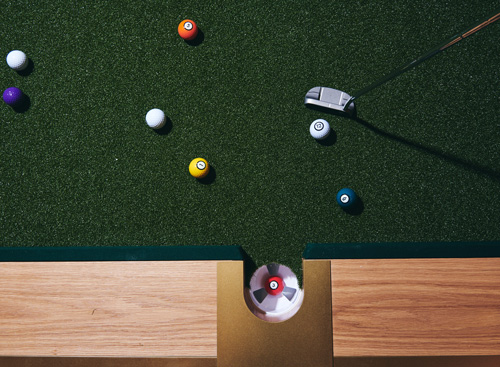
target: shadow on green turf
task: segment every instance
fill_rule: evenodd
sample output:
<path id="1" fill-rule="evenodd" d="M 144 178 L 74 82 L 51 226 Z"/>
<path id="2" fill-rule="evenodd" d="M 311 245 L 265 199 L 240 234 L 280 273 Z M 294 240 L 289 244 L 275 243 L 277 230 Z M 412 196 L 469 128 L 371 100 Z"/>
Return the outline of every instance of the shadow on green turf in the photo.
<path id="1" fill-rule="evenodd" d="M 468 170 L 500 182 L 500 173 L 492 169 L 460 158 L 443 152 L 435 148 L 431 147 L 425 146 L 417 142 L 412 141 L 397 135 L 382 130 L 362 119 L 358 117 L 353 117 L 352 119 L 371 131 L 379 135 L 397 142 L 411 147 L 426 154 L 431 154 L 443 160 L 445 160 Z"/>
<path id="2" fill-rule="evenodd" d="M 216 179 L 216 169 L 212 166 L 210 166 L 210 169 L 208 175 L 205 177 L 197 180 L 202 184 L 207 185 L 208 185 L 212 184 Z"/>
<path id="3" fill-rule="evenodd" d="M 329 135 L 327 138 L 320 140 L 316 140 L 318 144 L 322 145 L 323 146 L 331 146 L 335 144 L 337 140 L 337 135 L 335 131 L 331 130 Z"/>
<path id="4" fill-rule="evenodd" d="M 27 66 L 24 70 L 18 71 L 17 70 L 17 74 L 21 76 L 27 76 L 31 74 L 34 70 L 34 63 L 29 57 Z"/>
<path id="5" fill-rule="evenodd" d="M 159 135 L 168 135 L 171 131 L 173 127 L 173 125 L 171 120 L 168 116 L 166 119 L 165 125 L 161 128 L 160 129 L 156 129 L 153 131 Z"/>
<path id="6" fill-rule="evenodd" d="M 342 210 L 346 213 L 350 215 L 357 216 L 361 215 L 363 212 L 365 207 L 364 204 L 363 200 L 358 196 L 356 199 L 356 200 L 352 206 L 347 208 L 342 208 Z"/>
<path id="7" fill-rule="evenodd" d="M 204 42 L 205 37 L 204 33 L 200 28 L 198 31 L 198 34 L 195 39 L 194 39 L 190 41 L 184 41 L 191 46 L 197 46 Z"/>
<path id="8" fill-rule="evenodd" d="M 13 110 L 17 113 L 24 113 L 28 111 L 31 106 L 31 100 L 29 96 L 25 94 L 23 94 L 21 101 L 13 106 L 12 105 Z"/>

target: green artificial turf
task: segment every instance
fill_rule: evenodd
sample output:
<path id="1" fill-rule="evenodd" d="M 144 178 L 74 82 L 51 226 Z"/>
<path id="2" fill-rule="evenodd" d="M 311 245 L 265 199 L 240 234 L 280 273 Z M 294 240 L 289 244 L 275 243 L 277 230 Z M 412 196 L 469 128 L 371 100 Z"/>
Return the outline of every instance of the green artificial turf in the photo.
<path id="1" fill-rule="evenodd" d="M 480 241 L 500 239 L 500 21 L 488 27 L 358 100 L 358 121 L 308 110 L 303 103 L 305 93 L 314 86 L 328 86 L 352 93 L 496 10 L 498 1 L 481 2 L 433 0 L 371 1 L 174 1 L 14 1 L 0 2 L 0 57 L 15 48 L 25 51 L 35 65 L 29 75 L 20 76 L 3 63 L 0 69 L 1 89 L 18 85 L 30 98 L 30 107 L 22 114 L 3 104 L 0 109 L 0 246 L 241 245 L 258 266 L 274 261 L 284 263 L 300 273 L 302 252 L 308 242 Z M 360 215 L 345 214 L 335 203 L 336 192 L 342 187 L 352 187 L 362 199 L 364 208 Z M 308 135 L 309 124 L 316 118 L 327 118 L 336 133 L 334 145 L 319 145 Z M 207 185 L 196 181 L 188 173 L 189 162 L 197 156 L 205 157 L 215 170 L 215 180 Z M 148 128 L 143 118 L 150 108 L 163 108 L 172 123 L 167 134 L 159 134 Z M 204 34 L 196 46 L 187 44 L 177 34 L 177 24 L 186 17 L 195 20 Z"/>

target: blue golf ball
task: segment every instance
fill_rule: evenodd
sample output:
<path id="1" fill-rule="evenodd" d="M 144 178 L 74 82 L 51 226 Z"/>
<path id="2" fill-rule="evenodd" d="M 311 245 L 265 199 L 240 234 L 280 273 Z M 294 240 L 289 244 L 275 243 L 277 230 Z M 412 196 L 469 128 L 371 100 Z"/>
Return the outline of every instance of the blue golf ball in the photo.
<path id="1" fill-rule="evenodd" d="M 357 198 L 356 194 L 352 189 L 348 188 L 342 188 L 337 194 L 336 199 L 338 204 L 343 208 L 348 208 L 353 206 Z"/>
<path id="2" fill-rule="evenodd" d="M 17 104 L 22 100 L 23 96 L 23 95 L 22 91 L 18 88 L 14 87 L 11 87 L 6 89 L 3 93 L 3 99 L 5 103 L 11 106 L 13 106 Z"/>

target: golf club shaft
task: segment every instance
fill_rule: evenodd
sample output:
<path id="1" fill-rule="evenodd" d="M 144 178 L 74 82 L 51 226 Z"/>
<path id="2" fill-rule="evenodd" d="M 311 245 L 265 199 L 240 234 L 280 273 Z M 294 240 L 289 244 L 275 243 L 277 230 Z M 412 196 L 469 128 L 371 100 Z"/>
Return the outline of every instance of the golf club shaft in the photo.
<path id="1" fill-rule="evenodd" d="M 413 61 L 398 68 L 364 88 L 354 93 L 346 104 L 343 110 L 346 110 L 355 99 L 405 72 L 411 69 L 440 52 L 457 43 L 461 40 L 471 35 L 490 24 L 500 19 L 500 12 L 497 12 L 495 15 L 491 16 L 477 24 L 469 28 L 450 38 L 443 43 L 427 52 Z"/>

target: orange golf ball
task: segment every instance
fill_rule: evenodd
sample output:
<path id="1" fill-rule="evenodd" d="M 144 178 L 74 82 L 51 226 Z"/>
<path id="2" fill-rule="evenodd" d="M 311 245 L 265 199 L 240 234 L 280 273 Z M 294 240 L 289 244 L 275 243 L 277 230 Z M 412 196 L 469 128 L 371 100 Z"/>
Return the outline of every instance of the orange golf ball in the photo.
<path id="1" fill-rule="evenodd" d="M 195 22 L 191 20 L 187 19 L 181 22 L 178 27 L 178 32 L 182 39 L 187 40 L 187 41 L 195 39 L 198 34 L 198 28 Z"/>

